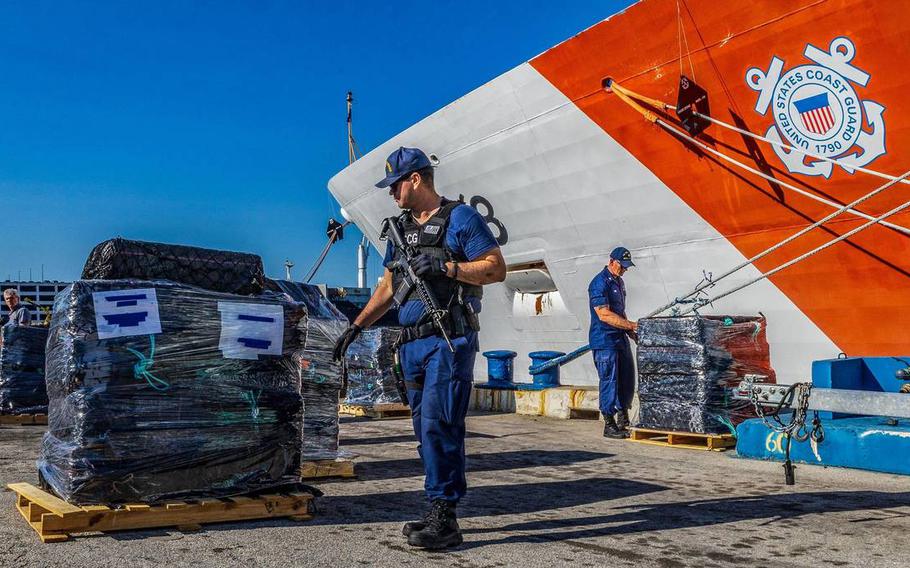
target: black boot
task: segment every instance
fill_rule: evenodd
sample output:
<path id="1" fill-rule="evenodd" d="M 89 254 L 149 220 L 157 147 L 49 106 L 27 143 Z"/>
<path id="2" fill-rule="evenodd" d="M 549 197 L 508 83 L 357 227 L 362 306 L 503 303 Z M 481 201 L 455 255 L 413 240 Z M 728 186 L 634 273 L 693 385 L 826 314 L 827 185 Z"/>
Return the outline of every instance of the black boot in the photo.
<path id="1" fill-rule="evenodd" d="M 620 439 L 628 437 L 628 433 L 618 427 L 613 415 L 604 415 L 604 423 L 603 436 L 607 438 Z"/>
<path id="2" fill-rule="evenodd" d="M 615 416 L 615 421 L 618 428 L 624 431 L 628 430 L 630 426 L 630 422 L 627 410 L 624 409 L 617 412 Z"/>
<path id="3" fill-rule="evenodd" d="M 408 543 L 413 546 L 430 549 L 440 549 L 460 545 L 463 540 L 456 518 L 456 503 L 437 499 L 433 501 L 425 526 L 422 530 L 411 533 L 408 537 Z"/>
<path id="4" fill-rule="evenodd" d="M 423 530 L 430 520 L 433 508 L 431 507 L 426 510 L 423 516 L 419 521 L 413 521 L 405 523 L 402 529 L 402 534 L 405 536 L 410 536 L 410 534 Z"/>

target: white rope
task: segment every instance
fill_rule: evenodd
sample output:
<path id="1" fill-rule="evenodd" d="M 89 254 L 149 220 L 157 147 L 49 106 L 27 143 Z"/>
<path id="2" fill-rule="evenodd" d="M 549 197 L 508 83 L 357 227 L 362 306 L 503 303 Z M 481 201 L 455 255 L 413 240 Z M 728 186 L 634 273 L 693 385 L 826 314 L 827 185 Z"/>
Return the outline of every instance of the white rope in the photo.
<path id="1" fill-rule="evenodd" d="M 833 164 L 838 166 L 845 167 L 839 160 L 830 158 L 807 151 L 748 131 L 727 123 L 723 121 L 695 111 L 693 114 L 697 117 L 704 119 L 720 126 L 750 137 L 787 150 L 793 151 L 806 156 Z M 894 176 L 859 166 L 847 165 L 850 168 L 860 172 L 885 179 L 895 180 L 900 178 Z M 905 179 L 901 179 L 901 183 L 910 184 L 910 180 Z"/>
<path id="2" fill-rule="evenodd" d="M 845 212 L 850 208 L 863 202 L 885 191 L 896 184 L 910 177 L 910 170 L 903 175 L 888 182 L 830 214 L 809 226 L 759 253 L 719 276 L 715 278 L 706 279 L 687 294 L 678 298 L 664 306 L 652 312 L 644 317 L 653 317 L 678 304 L 681 300 L 685 300 L 716 284 L 726 278 L 758 260 L 779 249 L 814 229 L 819 227 Z"/>
<path id="3" fill-rule="evenodd" d="M 693 111 L 693 115 L 725 128 L 729 129 L 738 133 L 766 143 L 841 167 L 850 169 L 884 179 L 892 180 L 899 179 L 895 176 L 860 166 L 842 163 L 840 160 L 813 153 L 754 133 L 697 111 Z M 666 111 L 678 112 L 677 107 L 658 100 L 643 96 L 627 89 L 622 90 L 629 96 Z M 910 185 L 910 180 L 905 179 L 900 182 Z M 617 82 L 616 87 L 622 87 Z"/>
<path id="4" fill-rule="evenodd" d="M 659 125 L 670 133 L 721 159 L 731 163 L 764 179 L 834 208 L 834 212 L 738 265 L 715 279 L 706 274 L 703 282 L 696 286 L 691 292 L 652 312 L 647 317 L 652 317 L 680 303 L 693 303 L 692 307 L 675 315 L 685 315 L 719 299 L 728 296 L 828 248 L 875 224 L 880 224 L 905 234 L 910 234 L 910 228 L 883 221 L 910 206 L 909 201 L 877 217 L 857 211 L 853 207 L 877 195 L 898 183 L 909 183 L 910 171 L 897 177 L 856 166 L 850 166 L 859 171 L 890 180 L 874 190 L 846 205 L 838 204 L 768 175 L 714 149 L 661 119 L 651 112 L 634 102 L 630 97 L 634 97 L 665 110 L 674 108 L 665 103 L 647 98 L 622 88 L 616 83 L 613 91 L 650 121 Z M 721 280 L 775 251 L 810 231 L 821 226 L 845 211 L 869 221 L 839 238 L 833 240 L 741 285 L 709 299 L 701 300 L 686 300 L 713 286 Z M 745 135 L 819 159 L 841 165 L 837 160 L 813 154 L 752 133 L 695 111 L 695 115 Z"/>
<path id="5" fill-rule="evenodd" d="M 813 194 L 786 182 L 777 179 L 732 158 L 708 146 L 700 141 L 677 129 L 673 126 L 658 118 L 656 123 L 671 133 L 682 139 L 699 147 L 707 152 L 733 164 L 771 182 L 796 192 L 806 197 L 837 209 L 842 205 Z M 910 229 L 890 223 L 882 222 L 882 225 L 903 233 L 910 235 Z M 845 211 L 868 220 L 875 219 L 870 215 L 850 208 Z"/>
<path id="6" fill-rule="evenodd" d="M 727 291 L 717 295 L 704 301 L 703 304 L 710 304 L 771 276 L 836 244 L 843 241 L 890 216 L 910 207 L 910 200 L 848 232 L 843 235 L 813 249 L 765 273 Z M 700 307 L 696 305 L 680 312 L 679 316 L 685 315 L 694 311 Z"/>

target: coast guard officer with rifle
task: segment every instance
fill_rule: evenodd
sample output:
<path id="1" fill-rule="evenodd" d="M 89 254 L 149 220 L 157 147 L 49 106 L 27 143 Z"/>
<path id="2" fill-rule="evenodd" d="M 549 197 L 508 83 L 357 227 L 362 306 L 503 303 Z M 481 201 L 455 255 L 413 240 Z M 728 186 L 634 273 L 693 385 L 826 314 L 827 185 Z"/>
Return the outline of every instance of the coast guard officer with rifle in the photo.
<path id="1" fill-rule="evenodd" d="M 498 243 L 481 215 L 469 205 L 441 197 L 435 190 L 433 166 L 427 156 L 419 149 L 401 147 L 389 156 L 385 169 L 386 177 L 375 186 L 389 189 L 389 194 L 404 212 L 383 222 L 383 234 L 389 241 L 384 261 L 385 275 L 367 305 L 336 343 L 334 357 L 338 361 L 361 331 L 379 319 L 393 303 L 399 305 L 399 322 L 404 328 L 399 352 L 402 372 L 425 473 L 425 491 L 432 505 L 421 521 L 406 523 L 403 529 L 410 545 L 434 549 L 458 545 L 463 541 L 456 519 L 456 504 L 466 494 L 465 461 L 465 420 L 473 378 L 472 373 L 478 346 L 478 321 L 483 285 L 505 280 L 506 268 Z"/>

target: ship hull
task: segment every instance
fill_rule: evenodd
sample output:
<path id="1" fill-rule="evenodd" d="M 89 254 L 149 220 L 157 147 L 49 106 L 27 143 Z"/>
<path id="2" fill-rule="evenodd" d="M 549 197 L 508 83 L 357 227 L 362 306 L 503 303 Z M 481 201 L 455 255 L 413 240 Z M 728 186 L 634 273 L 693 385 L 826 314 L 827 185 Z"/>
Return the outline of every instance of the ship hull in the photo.
<path id="1" fill-rule="evenodd" d="M 600 89 L 602 79 L 609 76 L 636 92 L 675 103 L 681 64 L 709 94 L 713 116 L 764 135 L 775 120 L 754 110 L 759 93 L 745 82 L 750 68 L 766 69 L 775 56 L 784 61 L 787 69 L 801 65 L 807 44 L 827 48 L 833 39 L 847 36 L 857 51 L 853 62 L 871 77 L 855 94 L 886 107 L 887 151 L 867 167 L 894 174 L 903 172 L 902 149 L 910 147 L 909 110 L 899 94 L 908 82 L 898 69 L 910 58 L 905 14 L 883 2 L 763 2 L 722 6 L 710 1 L 685 1 L 678 19 L 675 1 L 646 1 L 635 5 L 499 77 L 406 130 L 335 176 L 328 186 L 346 212 L 378 248 L 379 222 L 397 211 L 387 192 L 373 188 L 389 152 L 402 145 L 420 147 L 438 157 L 437 183 L 440 193 L 452 198 L 461 195 L 489 219 L 511 270 L 507 282 L 486 287 L 482 316 L 482 349 L 511 349 L 520 353 L 515 369 L 527 368 L 527 352 L 543 349 L 572 350 L 588 342 L 588 283 L 603 267 L 612 248 L 621 244 L 631 250 L 637 266 L 626 274 L 628 316 L 636 319 L 693 288 L 706 274 L 719 274 L 833 211 L 831 207 L 789 191 L 750 172 L 698 150 L 651 123 L 615 95 Z M 898 355 L 910 353 L 910 338 L 901 319 L 910 312 L 910 237 L 878 225 L 699 311 L 709 314 L 765 314 L 773 364 L 781 383 L 807 378 L 811 360 L 839 355 Z M 699 138 L 751 167 L 833 201 L 849 202 L 883 181 L 835 166 L 828 177 L 792 173 L 770 147 L 713 125 Z M 732 288 L 865 222 L 847 213 L 718 284 L 709 294 Z M 879 214 L 907 200 L 910 189 L 902 185 L 862 205 L 869 214 Z M 597 380 L 593 364 L 583 359 L 563 367 L 563 382 L 592 385 Z M 897 225 L 910 226 L 910 215 L 900 214 L 887 219 Z M 689 48 L 680 54 L 679 19 Z M 863 131 L 872 131 L 871 117 L 864 117 Z M 484 377 L 483 360 L 474 375 Z M 529 380 L 520 370 L 516 380 Z"/>

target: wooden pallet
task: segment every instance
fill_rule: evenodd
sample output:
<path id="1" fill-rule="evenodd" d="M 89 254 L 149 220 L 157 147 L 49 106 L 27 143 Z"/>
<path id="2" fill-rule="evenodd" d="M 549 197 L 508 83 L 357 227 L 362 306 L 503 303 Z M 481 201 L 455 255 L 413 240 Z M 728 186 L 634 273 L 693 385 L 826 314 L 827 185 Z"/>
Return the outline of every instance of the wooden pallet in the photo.
<path id="1" fill-rule="evenodd" d="M 21 415 L 0 415 L 0 424 L 7 425 L 48 425 L 48 419 L 46 414 L 23 414 Z"/>
<path id="2" fill-rule="evenodd" d="M 632 428 L 629 440 L 641 443 L 672 447 L 716 451 L 723 451 L 736 445 L 736 437 L 730 434 L 707 434 Z"/>
<path id="3" fill-rule="evenodd" d="M 394 419 L 409 418 L 411 415 L 410 407 L 406 405 L 390 403 L 386 404 L 364 405 L 355 405 L 341 403 L 339 413 L 358 417 L 366 417 L 374 419 Z"/>
<path id="4" fill-rule="evenodd" d="M 313 515 L 313 496 L 308 493 L 296 493 L 183 501 L 159 505 L 129 504 L 116 509 L 105 506 L 74 506 L 28 483 L 13 483 L 6 486 L 17 495 L 17 508 L 44 543 L 67 541 L 71 535 L 82 533 L 174 527 L 183 530 L 199 530 L 202 524 L 281 517 L 286 517 L 296 521 L 310 520 Z"/>
<path id="5" fill-rule="evenodd" d="M 301 479 L 308 480 L 323 478 L 332 478 L 336 477 L 345 478 L 355 478 L 354 463 L 352 460 L 339 458 L 334 460 L 325 460 L 305 461 L 301 463 L 300 472 Z"/>

